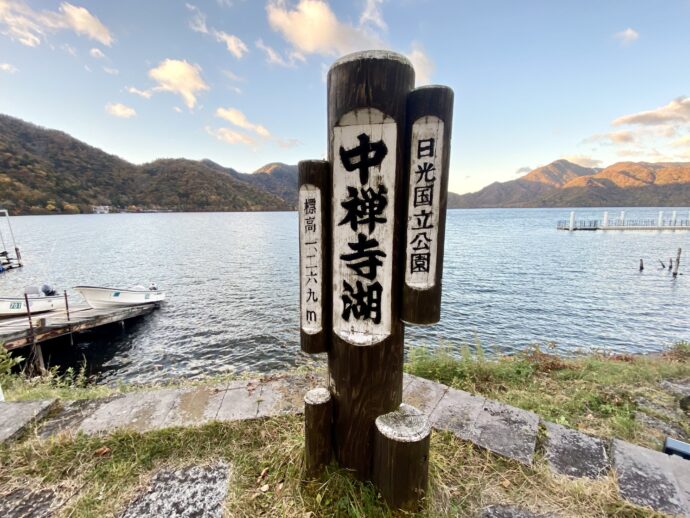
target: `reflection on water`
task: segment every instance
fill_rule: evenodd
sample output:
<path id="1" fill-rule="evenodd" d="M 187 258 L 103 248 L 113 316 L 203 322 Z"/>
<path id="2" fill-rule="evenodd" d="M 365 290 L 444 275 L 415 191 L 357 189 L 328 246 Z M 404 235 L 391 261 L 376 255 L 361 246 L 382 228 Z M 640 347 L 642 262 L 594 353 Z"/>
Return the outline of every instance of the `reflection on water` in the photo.
<path id="1" fill-rule="evenodd" d="M 55 363 L 78 364 L 84 354 L 90 365 L 97 367 L 102 381 L 154 381 L 177 375 L 192 376 L 234 370 L 268 370 L 286 368 L 299 361 L 297 253 L 297 213 L 202 213 L 194 214 L 133 214 L 15 217 L 13 222 L 26 267 L 0 276 L 0 295 L 17 293 L 26 285 L 49 281 L 60 289 L 80 284 L 126 286 L 154 281 L 168 292 L 168 300 L 160 311 L 127 325 L 125 333 L 115 326 L 107 332 L 85 334 L 72 349 L 68 341 L 46 348 Z M 555 341 L 562 349 L 603 348 L 619 351 L 655 351 L 677 340 L 690 338 L 686 307 L 690 296 L 690 273 L 673 281 L 668 272 L 659 270 L 658 258 L 667 262 L 680 246 L 690 253 L 690 233 L 626 232 L 556 232 L 556 220 L 568 217 L 565 209 L 453 210 L 448 213 L 442 323 L 432 326 L 407 326 L 406 343 L 430 346 L 479 340 L 486 347 L 509 353 L 536 342 Z M 627 209 L 628 216 L 656 218 L 657 209 Z M 577 219 L 598 218 L 604 210 L 580 210 Z M 638 272 L 639 258 L 645 259 L 646 271 Z"/>

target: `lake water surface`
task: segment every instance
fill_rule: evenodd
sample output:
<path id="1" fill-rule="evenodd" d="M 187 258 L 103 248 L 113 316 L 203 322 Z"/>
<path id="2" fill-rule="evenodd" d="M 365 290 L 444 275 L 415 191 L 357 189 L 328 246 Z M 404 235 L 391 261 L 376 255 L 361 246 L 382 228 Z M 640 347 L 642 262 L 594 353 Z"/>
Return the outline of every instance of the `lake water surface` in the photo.
<path id="1" fill-rule="evenodd" d="M 26 267 L 0 275 L 0 295 L 19 294 L 25 285 L 49 282 L 60 290 L 67 288 L 71 300 L 81 300 L 70 288 L 78 284 L 124 287 L 153 281 L 168 292 L 168 300 L 160 310 L 128 326 L 126 333 L 86 334 L 73 349 L 65 344 L 45 347 L 53 362 L 78 364 L 83 354 L 101 382 L 152 382 L 176 376 L 192 377 L 233 370 L 265 371 L 290 367 L 305 360 L 299 351 L 298 310 L 298 254 L 297 213 L 176 213 L 14 217 L 12 221 Z M 405 344 L 432 347 L 480 342 L 485 349 L 506 354 L 536 343 L 554 342 L 564 352 L 595 348 L 624 352 L 652 352 L 690 336 L 688 309 L 690 295 L 690 241 L 689 232 L 557 232 L 556 220 L 568 218 L 568 209 L 450 210 L 448 214 L 441 323 L 433 326 L 407 326 Z M 675 256 L 678 246 L 685 250 L 679 277 L 675 280 L 658 263 Z M 626 218 L 656 219 L 658 209 L 626 209 Z M 578 209 L 578 219 L 601 218 L 604 209 Z M 647 265 L 643 273 L 638 271 L 640 257 Z M 612 218 L 621 209 L 610 209 Z"/>

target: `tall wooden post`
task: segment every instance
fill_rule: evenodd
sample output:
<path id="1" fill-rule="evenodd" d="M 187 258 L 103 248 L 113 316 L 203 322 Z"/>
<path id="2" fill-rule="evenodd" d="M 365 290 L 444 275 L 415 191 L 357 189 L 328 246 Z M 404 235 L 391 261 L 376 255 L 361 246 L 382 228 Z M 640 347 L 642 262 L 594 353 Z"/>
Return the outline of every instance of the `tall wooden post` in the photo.
<path id="1" fill-rule="evenodd" d="M 331 176 L 329 163 L 321 160 L 300 161 L 298 165 L 299 181 L 298 204 L 300 245 L 300 334 L 302 350 L 307 353 L 322 353 L 328 350 L 331 338 L 331 301 L 332 295 L 330 257 L 330 222 Z"/>
<path id="2" fill-rule="evenodd" d="M 681 256 L 682 250 L 681 248 L 678 248 L 677 255 L 673 271 L 673 278 L 677 277 L 678 273 L 680 260 Z"/>
<path id="3" fill-rule="evenodd" d="M 330 388 L 334 401 L 334 452 L 341 465 L 354 470 L 361 479 L 369 477 L 372 458 L 374 421 L 379 416 L 396 410 L 401 403 L 404 327 L 400 317 L 403 220 L 396 216 L 404 213 L 404 195 L 406 180 L 404 147 L 406 100 L 414 85 L 414 71 L 410 62 L 400 55 L 385 51 L 366 51 L 346 56 L 335 62 L 328 72 L 328 139 L 333 178 L 332 209 L 333 241 L 332 259 L 333 273 L 333 328 L 329 362 Z"/>
<path id="4" fill-rule="evenodd" d="M 451 88 L 444 86 L 429 86 L 415 89 L 408 95 L 406 141 L 407 157 L 406 168 L 408 172 L 406 226 L 402 318 L 405 322 L 417 324 L 432 324 L 440 321 L 443 264 L 450 151 L 454 94 Z"/>

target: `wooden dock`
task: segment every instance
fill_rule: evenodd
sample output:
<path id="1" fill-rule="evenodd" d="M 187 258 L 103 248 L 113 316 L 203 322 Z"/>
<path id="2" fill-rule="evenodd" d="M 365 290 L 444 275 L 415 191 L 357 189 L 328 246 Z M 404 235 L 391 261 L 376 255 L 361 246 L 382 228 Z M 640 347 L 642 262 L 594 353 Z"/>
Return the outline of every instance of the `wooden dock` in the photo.
<path id="1" fill-rule="evenodd" d="M 31 319 L 26 316 L 0 320 L 0 342 L 8 351 L 23 347 L 37 345 L 44 341 L 92 329 L 109 324 L 120 322 L 151 313 L 157 308 L 158 304 L 147 304 L 122 308 L 94 309 L 86 305 L 70 306 L 69 312 L 63 310 L 59 310 L 32 315 Z"/>
<path id="2" fill-rule="evenodd" d="M 621 211 L 620 217 L 610 219 L 608 212 L 604 212 L 602 221 L 598 219 L 576 220 L 574 211 L 570 213 L 570 220 L 559 220 L 557 223 L 557 230 L 576 231 L 685 231 L 690 230 L 690 214 L 683 218 L 678 216 L 677 211 L 674 210 L 670 218 L 665 218 L 663 211 L 659 212 L 658 218 L 654 219 L 626 219 L 625 215 L 625 211 Z"/>

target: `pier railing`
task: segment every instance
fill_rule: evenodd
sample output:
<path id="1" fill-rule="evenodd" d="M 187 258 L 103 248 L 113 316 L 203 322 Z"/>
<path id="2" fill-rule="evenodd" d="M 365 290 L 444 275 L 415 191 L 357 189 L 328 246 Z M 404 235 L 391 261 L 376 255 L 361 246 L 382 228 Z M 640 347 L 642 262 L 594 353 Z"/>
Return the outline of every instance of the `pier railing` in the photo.
<path id="1" fill-rule="evenodd" d="M 664 219 L 661 212 L 657 219 L 626 219 L 623 212 L 622 217 L 616 218 L 609 218 L 608 213 L 604 213 L 604 219 L 595 219 L 577 220 L 573 211 L 569 220 L 559 220 L 557 223 L 557 230 L 577 231 L 580 230 L 585 231 L 608 230 L 666 230 L 670 231 L 683 230 L 690 230 L 690 217 L 684 218 L 676 217 L 675 213 L 670 219 Z"/>

